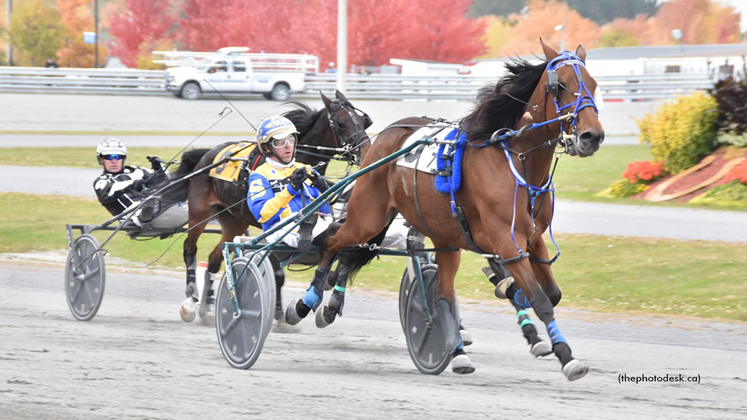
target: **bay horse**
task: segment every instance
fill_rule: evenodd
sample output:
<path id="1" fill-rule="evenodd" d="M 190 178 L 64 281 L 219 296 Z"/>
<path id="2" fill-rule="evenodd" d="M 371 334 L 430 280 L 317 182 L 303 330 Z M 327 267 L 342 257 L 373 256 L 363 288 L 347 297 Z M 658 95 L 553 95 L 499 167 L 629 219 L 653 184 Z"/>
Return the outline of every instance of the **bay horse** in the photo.
<path id="1" fill-rule="evenodd" d="M 244 234 L 249 226 L 261 227 L 247 206 L 247 180 L 232 182 L 212 177 L 206 172 L 192 178 L 183 188 L 188 188 L 188 235 L 183 244 L 183 253 L 187 277 L 186 298 L 180 311 L 183 321 L 191 322 L 194 318 L 197 303 L 199 299 L 196 283 L 196 265 L 197 241 L 204 231 L 209 220 L 217 219 L 221 226 L 222 234 L 221 240 L 209 255 L 205 283 L 208 288 L 216 278 L 223 261 L 221 246 L 223 242 L 232 241 L 235 236 Z M 353 106 L 341 92 L 336 91 L 336 100 L 331 100 L 320 92 L 325 107 L 317 111 L 302 103 L 288 103 L 296 108 L 282 114 L 294 123 L 299 134 L 296 156 L 297 161 L 316 167 L 321 176 L 326 173 L 326 165 L 319 165 L 320 161 L 327 163 L 337 154 L 350 165 L 358 164 L 370 146 L 370 140 L 365 131 L 372 123 L 369 116 Z M 197 149 L 185 152 L 182 157 L 182 163 L 174 176 L 179 178 L 211 165 L 219 153 L 236 142 L 227 142 L 210 149 Z M 281 288 L 284 282 L 284 273 L 276 259 L 272 259 L 277 288 L 278 313 L 282 315 Z M 265 161 L 258 153 L 255 158 L 250 157 L 247 169 L 252 170 Z M 200 316 L 206 315 L 207 304 L 200 306 Z"/>
<path id="2" fill-rule="evenodd" d="M 429 237 L 435 246 L 438 265 L 435 302 L 456 318 L 454 279 L 460 264 L 461 250 L 472 250 L 487 258 L 492 268 L 505 265 L 516 283 L 501 288 L 507 298 L 522 311 L 531 307 L 546 326 L 554 353 L 561 363 L 561 370 L 569 381 L 586 376 L 589 367 L 573 357 L 569 346 L 556 324 L 553 308 L 561 301 L 561 291 L 552 275 L 550 259 L 543 235 L 552 221 L 554 199 L 551 172 L 554 154 L 564 152 L 572 156 L 586 157 L 594 154 L 605 138 L 593 95 L 597 85 L 585 68 L 586 51 L 579 45 L 575 52 L 559 53 L 540 40 L 546 61 L 536 65 L 517 58 L 507 65 L 508 74 L 495 85 L 481 90 L 474 110 L 457 124 L 455 140 L 463 140 L 461 187 L 451 194 L 438 192 L 434 185 L 434 175 L 399 165 L 394 161 L 374 166 L 401 149 L 409 136 L 433 120 L 414 117 L 399 120 L 381 132 L 366 156 L 361 169 L 376 167 L 358 178 L 347 207 L 347 220 L 330 228 L 323 244 L 319 265 L 309 288 L 303 298 L 291 302 L 286 311 L 286 320 L 291 324 L 299 322 L 313 309 L 317 312 L 317 326 L 324 327 L 333 321 L 341 309 L 347 280 L 376 255 L 375 247 L 358 245 L 378 243 L 397 211 L 418 231 Z M 452 355 L 452 371 L 471 374 L 475 368 L 464 352 L 457 328 L 449 328 L 449 343 L 458 343 Z M 339 257 L 337 284 L 327 306 L 317 309 L 322 300 L 323 286 L 331 265 Z"/>

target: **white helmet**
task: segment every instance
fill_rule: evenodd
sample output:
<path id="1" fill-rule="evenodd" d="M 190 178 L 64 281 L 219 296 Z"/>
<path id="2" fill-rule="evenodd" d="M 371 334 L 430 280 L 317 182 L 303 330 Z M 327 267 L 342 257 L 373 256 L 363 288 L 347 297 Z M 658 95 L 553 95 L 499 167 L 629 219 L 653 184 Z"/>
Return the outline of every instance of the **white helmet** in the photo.
<path id="1" fill-rule="evenodd" d="M 290 135 L 295 135 L 299 134 L 295 126 L 288 118 L 281 116 L 275 116 L 263 120 L 258 127 L 257 132 L 257 142 L 259 146 L 269 143 L 272 138 L 282 139 Z"/>
<path id="2" fill-rule="evenodd" d="M 98 145 L 97 150 L 97 157 L 100 158 L 105 155 L 120 155 L 126 158 L 127 152 L 126 146 L 119 140 L 114 138 L 109 138 L 104 140 Z"/>

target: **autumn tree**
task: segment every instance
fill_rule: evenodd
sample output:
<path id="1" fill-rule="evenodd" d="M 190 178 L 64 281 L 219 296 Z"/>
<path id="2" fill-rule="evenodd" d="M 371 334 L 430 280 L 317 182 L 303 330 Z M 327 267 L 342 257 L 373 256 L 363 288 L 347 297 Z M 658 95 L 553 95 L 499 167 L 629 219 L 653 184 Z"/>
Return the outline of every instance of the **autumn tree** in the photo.
<path id="1" fill-rule="evenodd" d="M 256 0 L 184 0 L 178 25 L 177 40 L 186 50 L 212 50 L 229 45 L 250 47 L 252 52 L 307 53 L 319 56 L 322 62 L 336 61 L 337 2 L 333 0 L 294 0 L 272 3 Z M 481 39 L 485 26 L 482 22 L 465 17 L 471 0 L 358 0 L 348 5 L 348 62 L 363 65 L 385 65 L 393 57 L 458 62 L 470 60 L 485 50 Z M 441 16 L 450 16 L 447 21 Z"/>
<path id="2" fill-rule="evenodd" d="M 93 67 L 95 63 L 95 44 L 88 44 L 84 43 L 84 32 L 88 31 L 93 32 L 95 28 L 94 19 L 91 10 L 91 2 L 88 0 L 56 0 L 56 7 L 60 14 L 61 20 L 66 29 L 66 35 L 64 47 L 57 52 L 58 61 L 61 65 L 69 67 Z M 99 56 L 103 58 L 106 54 L 106 49 L 103 43 L 99 43 Z"/>
<path id="3" fill-rule="evenodd" d="M 572 9 L 576 11 L 582 16 L 589 19 L 598 25 L 601 26 L 620 18 L 627 19 L 633 19 L 637 16 L 642 14 L 648 16 L 652 16 L 656 14 L 659 8 L 659 0 L 560 0 L 566 3 Z"/>
<path id="4" fill-rule="evenodd" d="M 681 30 L 683 35 L 681 42 L 687 44 L 701 44 L 739 42 L 740 30 L 738 16 L 732 6 L 726 6 L 707 0 L 673 0 L 662 5 L 652 22 L 653 29 L 651 38 L 647 40 L 646 44 L 650 45 L 673 44 L 678 42 L 671 37 L 671 31 L 675 29 Z"/>
<path id="5" fill-rule="evenodd" d="M 28 0 L 14 4 L 8 31 L 9 41 L 13 48 L 14 54 L 14 64 L 24 66 L 41 66 L 46 60 L 55 56 L 56 51 L 64 45 L 65 29 L 61 22 L 59 13 L 53 6 L 46 4 L 40 0 Z"/>
<path id="6" fill-rule="evenodd" d="M 151 52 L 157 48 L 164 49 L 169 43 L 170 36 L 169 32 L 175 20 L 169 6 L 169 0 L 125 0 L 123 9 L 118 10 L 117 14 L 109 17 L 109 32 L 115 40 L 108 45 L 111 55 L 118 57 L 127 67 L 135 67 L 152 64 Z"/>
<path id="7" fill-rule="evenodd" d="M 565 24 L 565 49 L 574 50 L 580 43 L 586 48 L 593 48 L 598 44 L 601 34 L 601 29 L 593 22 L 581 16 L 575 11 L 570 9 L 567 4 L 554 0 L 529 0 L 527 13 L 510 15 L 508 19 L 515 23 L 509 39 L 500 49 L 498 55 L 503 56 L 509 56 L 535 54 L 542 56 L 539 38 L 543 39 L 545 43 L 557 49 L 561 49 L 562 31 L 555 31 L 556 26 Z"/>

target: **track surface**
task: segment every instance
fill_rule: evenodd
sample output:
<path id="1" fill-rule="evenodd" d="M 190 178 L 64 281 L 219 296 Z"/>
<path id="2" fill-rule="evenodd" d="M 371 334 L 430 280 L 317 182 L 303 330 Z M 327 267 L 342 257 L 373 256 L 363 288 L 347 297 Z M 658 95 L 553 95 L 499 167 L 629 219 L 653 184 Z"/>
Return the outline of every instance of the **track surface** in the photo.
<path id="1" fill-rule="evenodd" d="M 507 305 L 498 301 L 486 303 L 462 302 L 462 315 L 476 342 L 467 348 L 478 371 L 465 377 L 446 371 L 438 376 L 421 375 L 410 361 L 397 313 L 396 298 L 353 288 L 345 307 L 345 316 L 325 330 L 317 330 L 312 319 L 270 333 L 258 362 L 247 372 L 230 368 L 221 356 L 213 326 L 183 323 L 177 314 L 183 279 L 158 273 L 136 274 L 110 268 L 102 308 L 92 322 L 76 322 L 67 309 L 63 287 L 64 267 L 52 265 L 28 265 L 0 261 L 0 419 L 74 419 L 297 418 L 304 416 L 335 418 L 518 418 L 531 414 L 557 419 L 599 418 L 612 419 L 670 418 L 675 419 L 735 419 L 747 417 L 747 326 L 682 320 L 673 318 L 619 317 L 558 309 L 557 320 L 576 355 L 592 367 L 587 377 L 575 382 L 566 381 L 555 358 L 533 360 Z M 619 375 L 700 375 L 700 383 L 617 383 Z M 287 289 L 287 300 L 302 293 L 299 288 Z"/>

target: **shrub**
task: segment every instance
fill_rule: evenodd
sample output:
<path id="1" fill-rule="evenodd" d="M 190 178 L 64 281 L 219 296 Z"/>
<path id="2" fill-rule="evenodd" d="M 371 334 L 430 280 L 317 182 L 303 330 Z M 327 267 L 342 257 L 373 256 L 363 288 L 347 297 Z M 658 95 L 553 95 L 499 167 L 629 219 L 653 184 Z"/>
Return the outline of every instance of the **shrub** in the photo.
<path id="1" fill-rule="evenodd" d="M 742 148 L 747 147 L 747 132 L 741 134 L 737 134 L 733 132 L 725 131 L 719 131 L 717 136 L 719 144 L 726 146 L 733 146 Z"/>
<path id="2" fill-rule="evenodd" d="M 704 156 L 710 153 L 716 144 L 716 135 L 715 124 L 718 117 L 716 99 L 702 92 L 696 92 L 688 96 L 681 96 L 660 106 L 652 113 L 637 121 L 641 132 L 640 140 L 651 144 L 651 153 L 656 161 L 662 161 L 665 167 L 672 173 L 678 173 L 694 165 Z"/>
<path id="3" fill-rule="evenodd" d="M 733 133 L 735 135 L 741 135 L 747 132 L 747 107 L 744 106 L 747 102 L 747 78 L 741 78 L 741 80 L 737 80 L 732 77 L 726 77 L 728 78 L 717 81 L 709 92 L 716 100 L 718 104 L 719 117 L 717 123 L 718 129 L 723 132 Z M 747 74 L 747 66 L 743 62 L 743 74 Z"/>
<path id="4" fill-rule="evenodd" d="M 689 201 L 692 204 L 699 204 L 723 206 L 730 206 L 747 207 L 747 186 L 737 181 L 731 181 L 731 182 L 717 186 Z"/>
<path id="5" fill-rule="evenodd" d="M 647 190 L 649 186 L 642 182 L 632 182 L 628 179 L 622 179 L 613 183 L 603 190 L 595 195 L 600 197 L 615 198 L 623 198 L 631 196 Z"/>

